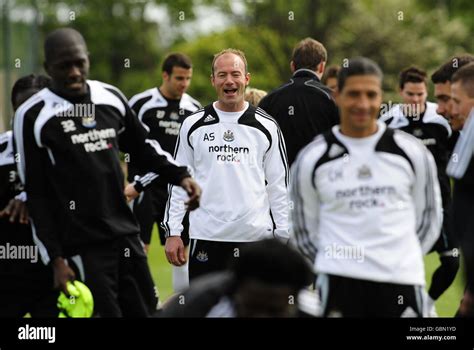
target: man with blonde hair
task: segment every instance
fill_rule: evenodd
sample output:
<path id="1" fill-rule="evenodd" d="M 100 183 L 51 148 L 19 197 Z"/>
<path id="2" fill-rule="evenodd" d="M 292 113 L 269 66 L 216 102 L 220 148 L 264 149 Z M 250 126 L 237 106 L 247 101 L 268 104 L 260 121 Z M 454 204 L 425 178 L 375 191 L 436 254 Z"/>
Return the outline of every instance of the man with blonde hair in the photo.
<path id="1" fill-rule="evenodd" d="M 191 246 L 189 261 L 189 276 L 191 281 L 198 276 L 223 269 L 229 259 L 238 258 L 241 246 L 270 237 L 276 237 L 284 241 L 288 241 L 288 168 L 283 137 L 276 121 L 262 110 L 251 105 L 243 97 L 250 80 L 245 53 L 234 49 L 225 49 L 214 56 L 211 72 L 211 82 L 217 93 L 217 100 L 185 119 L 180 130 L 175 156 L 178 162 L 189 166 L 198 180 L 203 186 L 203 196 L 199 210 L 190 214 L 190 232 Z M 171 186 L 163 225 L 167 236 L 165 248 L 168 261 L 174 265 L 180 266 L 186 262 L 181 234 L 183 228 L 181 223 L 186 210 L 183 205 L 185 193 L 176 186 Z"/>

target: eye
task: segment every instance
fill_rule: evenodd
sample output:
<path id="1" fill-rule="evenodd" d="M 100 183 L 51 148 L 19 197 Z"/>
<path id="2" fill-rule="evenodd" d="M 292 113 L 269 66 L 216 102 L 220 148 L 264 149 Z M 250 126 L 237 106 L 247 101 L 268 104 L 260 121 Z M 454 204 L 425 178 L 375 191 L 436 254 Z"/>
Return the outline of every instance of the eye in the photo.
<path id="1" fill-rule="evenodd" d="M 349 91 L 348 94 L 348 96 L 353 98 L 358 97 L 359 93 L 356 91 Z"/>
<path id="2" fill-rule="evenodd" d="M 377 97 L 377 93 L 375 92 L 368 92 L 367 96 L 368 96 L 369 99 L 375 99 Z"/>

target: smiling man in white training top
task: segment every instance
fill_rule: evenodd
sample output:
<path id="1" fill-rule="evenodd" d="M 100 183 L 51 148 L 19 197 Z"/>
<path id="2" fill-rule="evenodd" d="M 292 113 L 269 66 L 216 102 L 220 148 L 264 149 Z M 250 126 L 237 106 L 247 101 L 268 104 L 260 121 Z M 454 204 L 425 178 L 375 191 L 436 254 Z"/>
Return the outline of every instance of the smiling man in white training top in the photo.
<path id="1" fill-rule="evenodd" d="M 174 157 L 180 164 L 187 165 L 193 170 L 195 178 L 203 186 L 203 195 L 199 209 L 190 214 L 190 248 L 189 279 L 211 272 L 224 269 L 229 259 L 239 257 L 239 246 L 273 236 L 288 241 L 288 168 L 283 137 L 276 121 L 262 110 L 254 107 L 244 100 L 244 91 L 250 80 L 244 53 L 234 49 L 226 49 L 215 55 L 212 65 L 211 81 L 217 92 L 218 100 L 189 116 L 182 124 Z M 178 266 L 185 263 L 184 247 L 180 236 L 183 228 L 181 223 L 186 210 L 182 204 L 187 195 L 176 186 L 172 185 L 163 224 L 167 232 L 166 254 L 170 263 Z"/>

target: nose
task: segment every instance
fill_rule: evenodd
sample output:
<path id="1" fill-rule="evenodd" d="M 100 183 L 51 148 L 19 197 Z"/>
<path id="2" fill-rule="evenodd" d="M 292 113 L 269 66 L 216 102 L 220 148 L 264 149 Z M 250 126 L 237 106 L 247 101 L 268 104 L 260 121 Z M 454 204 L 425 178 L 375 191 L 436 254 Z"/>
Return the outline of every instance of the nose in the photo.
<path id="1" fill-rule="evenodd" d="M 233 83 L 232 75 L 231 74 L 227 74 L 229 75 L 226 75 L 224 82 L 225 85 L 232 85 Z"/>
<path id="2" fill-rule="evenodd" d="M 361 95 L 359 99 L 358 99 L 356 104 L 357 108 L 364 109 L 364 110 L 368 110 L 370 107 L 370 102 L 369 98 L 365 95 Z"/>
<path id="3" fill-rule="evenodd" d="M 69 71 L 69 77 L 77 77 L 81 76 L 81 72 L 79 68 L 77 66 L 73 65 L 72 65 Z"/>

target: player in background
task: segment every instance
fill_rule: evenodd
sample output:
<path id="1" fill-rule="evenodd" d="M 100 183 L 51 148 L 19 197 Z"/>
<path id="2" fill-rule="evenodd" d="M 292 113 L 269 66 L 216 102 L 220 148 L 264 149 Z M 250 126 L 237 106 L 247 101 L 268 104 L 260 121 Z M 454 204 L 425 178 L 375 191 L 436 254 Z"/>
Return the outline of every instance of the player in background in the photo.
<path id="1" fill-rule="evenodd" d="M 474 317 L 474 222 L 472 214 L 474 210 L 474 100 L 474 62 L 464 66 L 455 72 L 451 81 L 452 116 L 454 119 L 461 118 L 466 121 L 454 150 L 447 169 L 448 174 L 455 179 L 453 194 L 453 201 L 454 225 L 459 238 L 461 248 L 463 255 L 467 280 L 467 286 L 464 297 L 459 310 L 458 315 L 466 317 Z"/>
<path id="2" fill-rule="evenodd" d="M 451 79 L 453 74 L 461 67 L 474 61 L 474 56 L 469 54 L 462 55 L 458 55 L 453 57 L 441 66 L 432 74 L 431 79 L 434 85 L 434 93 L 438 107 L 436 112 L 447 119 L 452 129 L 452 135 L 448 141 L 448 147 L 451 153 L 452 152 L 463 126 L 465 121 L 461 115 L 459 115 L 454 119 L 451 112 L 452 107 L 451 94 Z"/>
<path id="3" fill-rule="evenodd" d="M 428 291 L 429 299 L 430 316 L 436 317 L 435 301 L 446 291 L 455 279 L 459 266 L 459 254 L 458 247 L 452 227 L 451 188 L 450 182 L 445 170 L 449 158 L 450 152 L 448 144 L 451 136 L 451 129 L 446 119 L 437 113 L 437 104 L 427 101 L 428 92 L 426 72 L 416 67 L 410 67 L 400 72 L 399 85 L 399 91 L 402 98 L 402 104 L 397 104 L 379 118 L 390 127 L 402 130 L 420 139 L 432 153 L 437 165 L 439 183 L 443 202 L 443 225 L 440 237 L 433 248 L 438 254 L 441 263 L 432 276 L 432 282 Z"/>
<path id="4" fill-rule="evenodd" d="M 54 318 L 58 316 L 59 312 L 56 305 L 59 295 L 58 291 L 53 289 L 53 272 L 51 266 L 45 266 L 39 258 L 38 249 L 34 242 L 32 232 L 28 220 L 28 212 L 25 202 L 27 198 L 17 172 L 12 132 L 8 131 L 0 135 L 0 210 L 0 233 L 0 245 L 10 252 L 17 252 L 14 257 L 0 259 L 0 317 L 20 318 L 29 313 L 31 317 Z M 32 95 L 49 85 L 50 81 L 46 76 L 32 74 L 21 78 L 16 81 L 12 89 L 11 98 L 12 106 L 14 111 Z M 20 251 L 27 252 L 26 256 L 21 256 Z"/>
<path id="5" fill-rule="evenodd" d="M 321 82 L 328 87 L 331 90 L 333 98 L 337 92 L 337 77 L 338 73 L 340 70 L 340 66 L 334 65 L 333 65 L 327 68 L 326 68 L 326 69 L 322 77 Z"/>
<path id="6" fill-rule="evenodd" d="M 302 150 L 292 168 L 292 180 L 291 197 L 293 203 L 292 226 L 296 245 L 309 260 L 314 262 L 315 271 L 318 275 L 317 286 L 321 293 L 321 303 L 324 317 L 421 317 L 426 315 L 423 290 L 425 282 L 423 255 L 429 251 L 438 238 L 442 221 L 442 208 L 435 163 L 431 154 L 419 140 L 409 134 L 388 128 L 385 123 L 377 120 L 382 100 L 382 73 L 377 64 L 366 58 L 356 58 L 349 61 L 347 67 L 343 67 L 338 76 L 338 90 L 337 101 L 340 109 L 341 123 L 317 138 Z"/>
<path id="7" fill-rule="evenodd" d="M 164 305 L 159 317 L 214 317 L 299 317 L 313 317 L 317 316 L 316 300 L 310 296 L 305 288 L 314 280 L 311 267 L 303 257 L 290 246 L 275 239 L 267 239 L 242 247 L 239 259 L 234 259 L 230 265 L 225 270 L 208 274 L 197 279 L 183 295 L 173 297 Z M 179 302 L 184 298 L 187 303 Z"/>
<path id="8" fill-rule="evenodd" d="M 286 83 L 270 93 L 260 102 L 259 107 L 275 118 L 281 128 L 286 144 L 289 164 L 291 165 L 300 149 L 310 142 L 315 136 L 328 130 L 339 122 L 338 111 L 330 91 L 320 80 L 324 72 L 327 59 L 327 53 L 325 47 L 319 42 L 311 38 L 306 38 L 298 43 L 294 49 L 290 64 L 292 78 Z"/>
<path id="9" fill-rule="evenodd" d="M 251 88 L 247 87 L 246 89 L 244 99 L 245 97 L 245 101 L 249 102 L 252 106 L 257 107 L 262 99 L 267 95 L 266 91 L 254 88 Z"/>
<path id="10" fill-rule="evenodd" d="M 162 66 L 162 85 L 149 89 L 132 97 L 128 103 L 134 111 L 145 128 L 149 131 L 148 138 L 157 140 L 165 152 L 173 154 L 181 125 L 187 116 L 201 108 L 200 103 L 186 93 L 190 85 L 193 71 L 191 59 L 182 53 L 173 53 L 166 57 Z M 160 241 L 164 247 L 166 240 L 164 230 L 158 226 L 163 221 L 166 204 L 168 197 L 168 184 L 165 180 L 157 178 L 141 196 L 134 200 L 133 209 L 140 226 L 141 236 L 147 251 L 151 240 L 152 229 L 157 222 Z M 183 290 L 189 285 L 188 276 L 188 264 L 181 266 L 173 266 L 173 287 L 175 292 Z M 152 174 L 147 175 L 139 172 L 133 158 L 128 165 L 128 178 L 133 187 L 126 190 L 131 192 L 135 187 L 133 182 L 136 177 L 145 176 L 150 182 L 153 178 Z M 189 221 L 187 213 L 183 221 L 183 228 L 182 238 L 186 248 L 189 244 L 189 235 L 188 231 Z M 140 190 L 139 185 L 135 186 Z"/>

